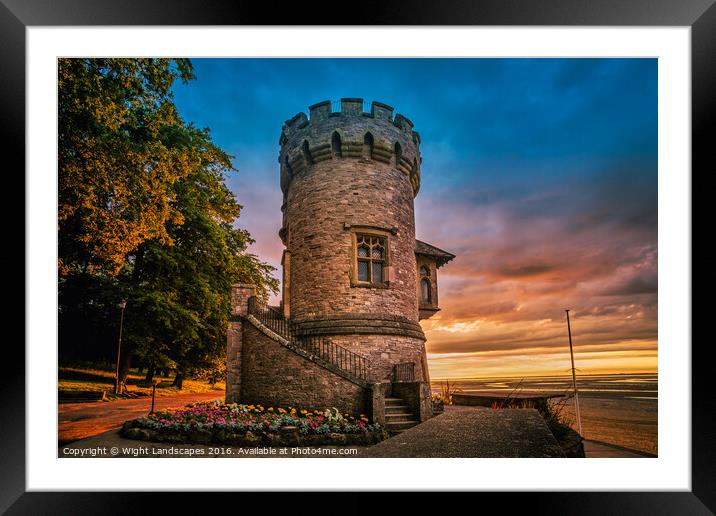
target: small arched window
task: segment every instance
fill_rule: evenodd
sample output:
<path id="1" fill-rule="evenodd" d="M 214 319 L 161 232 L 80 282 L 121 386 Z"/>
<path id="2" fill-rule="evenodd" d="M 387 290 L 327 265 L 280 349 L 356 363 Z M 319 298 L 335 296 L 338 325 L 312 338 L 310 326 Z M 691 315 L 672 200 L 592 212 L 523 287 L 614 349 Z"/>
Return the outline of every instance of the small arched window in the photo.
<path id="1" fill-rule="evenodd" d="M 341 138 L 338 132 L 334 132 L 332 136 L 331 143 L 332 153 L 334 157 L 342 157 L 342 151 Z"/>
<path id="2" fill-rule="evenodd" d="M 421 302 L 427 304 L 431 303 L 431 291 L 429 279 L 423 278 L 421 281 Z"/>
<path id="3" fill-rule="evenodd" d="M 310 151 L 309 142 L 304 140 L 303 144 L 302 145 L 302 152 L 307 165 L 309 165 L 313 164 L 313 160 Z"/>
<path id="4" fill-rule="evenodd" d="M 427 266 L 420 266 L 420 289 L 421 303 L 427 304 L 431 303 L 431 288 L 429 274 L 429 270 Z"/>
<path id="5" fill-rule="evenodd" d="M 402 157 L 402 150 L 401 146 L 397 141 L 394 146 L 395 161 L 395 165 L 398 166 Z"/>
<path id="6" fill-rule="evenodd" d="M 365 134 L 364 138 L 363 153 L 363 157 L 372 158 L 374 142 L 374 138 L 370 132 Z"/>

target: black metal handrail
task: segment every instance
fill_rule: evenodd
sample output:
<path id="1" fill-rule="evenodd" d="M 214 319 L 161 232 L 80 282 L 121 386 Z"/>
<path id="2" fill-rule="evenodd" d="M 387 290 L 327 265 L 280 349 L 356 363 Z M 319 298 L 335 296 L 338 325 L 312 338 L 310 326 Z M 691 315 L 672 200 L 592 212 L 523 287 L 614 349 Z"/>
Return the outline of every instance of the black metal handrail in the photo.
<path id="1" fill-rule="evenodd" d="M 331 101 L 331 111 L 334 113 L 342 113 L 342 105 L 343 105 L 342 101 L 338 100 L 339 101 Z M 372 113 L 372 102 L 363 100 L 361 112 L 365 113 Z"/>
<path id="2" fill-rule="evenodd" d="M 405 363 L 399 363 L 394 365 L 393 372 L 393 382 L 411 382 L 415 381 L 415 362 L 407 362 Z"/>
<path id="3" fill-rule="evenodd" d="M 340 369 L 362 380 L 368 381 L 370 376 L 370 364 L 366 358 L 328 340 L 320 336 L 299 336 L 294 322 L 286 318 L 274 308 L 269 306 L 256 296 L 249 298 L 248 307 L 248 313 L 252 315 L 270 330 L 287 340 L 293 346 L 334 365 Z"/>

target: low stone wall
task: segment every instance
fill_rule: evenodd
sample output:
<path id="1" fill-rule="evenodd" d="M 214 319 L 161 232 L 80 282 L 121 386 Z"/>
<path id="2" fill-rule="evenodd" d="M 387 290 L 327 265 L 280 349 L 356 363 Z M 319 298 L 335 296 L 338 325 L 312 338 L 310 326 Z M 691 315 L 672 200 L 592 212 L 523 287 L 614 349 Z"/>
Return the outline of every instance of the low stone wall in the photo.
<path id="1" fill-rule="evenodd" d="M 568 458 L 582 458 L 586 457 L 583 443 L 583 439 L 578 432 L 570 428 L 570 429 L 565 430 L 565 434 L 560 436 L 557 440 Z"/>
<path id="2" fill-rule="evenodd" d="M 385 399 L 390 392 L 391 388 L 391 383 L 375 383 L 371 385 L 372 403 L 370 416 L 372 421 L 381 425 L 385 425 Z"/>
<path id="3" fill-rule="evenodd" d="M 494 403 L 500 404 L 508 401 L 519 406 L 521 408 L 533 408 L 551 398 L 561 397 L 564 395 L 533 395 L 513 396 L 509 398 L 503 395 L 488 395 L 460 394 L 456 393 L 452 395 L 452 400 L 454 405 L 474 406 L 479 406 L 490 407 Z"/>
<path id="4" fill-rule="evenodd" d="M 119 432 L 124 438 L 153 442 L 180 444 L 208 444 L 212 443 L 231 446 L 245 447 L 266 446 L 296 447 L 309 446 L 366 446 L 375 444 L 387 438 L 387 433 L 382 429 L 370 432 L 352 433 L 302 434 L 294 427 L 284 427 L 275 433 L 257 432 L 248 431 L 241 433 L 234 433 L 223 430 L 213 431 L 206 429 L 196 429 L 185 432 L 173 431 L 161 431 L 140 427 L 136 421 L 127 421 Z"/>
<path id="5" fill-rule="evenodd" d="M 298 408 L 307 407 L 323 410 L 335 407 L 344 412 L 355 414 L 369 414 L 372 407 L 372 390 L 361 386 L 326 369 L 266 335 L 255 326 L 247 321 L 244 325 L 243 333 L 241 402 L 245 404 L 260 404 L 266 406 L 293 406 Z"/>

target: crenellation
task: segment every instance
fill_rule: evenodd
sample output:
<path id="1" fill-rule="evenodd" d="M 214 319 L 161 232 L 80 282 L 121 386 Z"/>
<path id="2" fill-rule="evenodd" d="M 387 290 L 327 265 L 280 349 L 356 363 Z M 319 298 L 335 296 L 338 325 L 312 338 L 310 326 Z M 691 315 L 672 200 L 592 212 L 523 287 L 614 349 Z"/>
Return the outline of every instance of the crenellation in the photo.
<path id="1" fill-rule="evenodd" d="M 407 118 L 401 114 L 397 114 L 395 117 L 394 122 L 395 125 L 400 128 L 404 131 L 408 133 L 412 133 L 413 123 Z"/>
<path id="2" fill-rule="evenodd" d="M 327 100 L 309 106 L 310 119 L 305 113 L 299 113 L 285 123 L 279 141 L 281 148 L 278 161 L 283 164 L 287 157 L 291 167 L 291 173 L 282 169 L 281 186 L 286 192 L 294 176 L 303 173 L 310 165 L 327 160 L 344 158 L 369 159 L 388 164 L 392 163 L 404 173 L 410 175 L 415 159 L 419 163 L 421 158 L 419 149 L 420 139 L 418 133 L 412 130 L 413 122 L 399 113 L 393 117 L 394 107 L 373 100 L 369 113 L 363 112 L 364 101 L 360 98 L 341 98 L 339 110 L 332 111 L 333 105 Z M 419 188 L 419 174 L 413 174 L 410 182 L 416 195 Z M 332 141 L 336 132 L 340 138 L 340 149 L 334 149 Z M 304 142 L 308 143 L 308 157 L 298 158 L 297 155 L 305 155 Z M 366 135 L 370 135 L 372 144 L 368 150 L 365 143 Z M 396 144 L 400 151 L 400 159 L 396 159 Z"/>
<path id="3" fill-rule="evenodd" d="M 285 122 L 284 127 L 284 131 L 288 133 L 287 136 L 289 136 L 294 133 L 304 128 L 308 125 L 308 119 L 305 113 L 299 112 L 293 117 Z"/>
<path id="4" fill-rule="evenodd" d="M 380 102 L 374 101 L 372 102 L 371 113 L 374 118 L 392 121 L 393 114 L 394 108 L 386 104 Z"/>
<path id="5" fill-rule="evenodd" d="M 352 115 L 354 116 L 361 115 L 363 111 L 363 98 L 341 98 L 341 113 L 345 115 Z"/>
<path id="6" fill-rule="evenodd" d="M 311 122 L 327 119 L 331 113 L 331 102 L 327 100 L 309 106 L 309 110 L 310 120 Z"/>

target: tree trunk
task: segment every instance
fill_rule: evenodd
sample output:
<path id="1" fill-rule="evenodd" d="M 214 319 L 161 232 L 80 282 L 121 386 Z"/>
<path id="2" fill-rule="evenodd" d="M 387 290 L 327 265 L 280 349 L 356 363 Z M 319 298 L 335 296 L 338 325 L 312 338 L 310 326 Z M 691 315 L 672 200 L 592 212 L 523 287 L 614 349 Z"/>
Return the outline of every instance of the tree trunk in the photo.
<path id="1" fill-rule="evenodd" d="M 174 380 L 174 381 L 172 385 L 177 387 L 177 389 L 181 390 L 182 388 L 184 376 L 183 372 L 179 370 L 178 369 Z"/>
<path id="2" fill-rule="evenodd" d="M 147 372 L 145 378 L 145 382 L 152 382 L 155 372 L 155 368 L 152 364 L 147 368 Z"/>
<path id="3" fill-rule="evenodd" d="M 119 372 L 119 376 L 120 394 L 126 390 L 126 383 L 131 363 L 131 357 L 134 352 L 130 349 L 125 349 L 121 355 L 120 362 Z"/>

